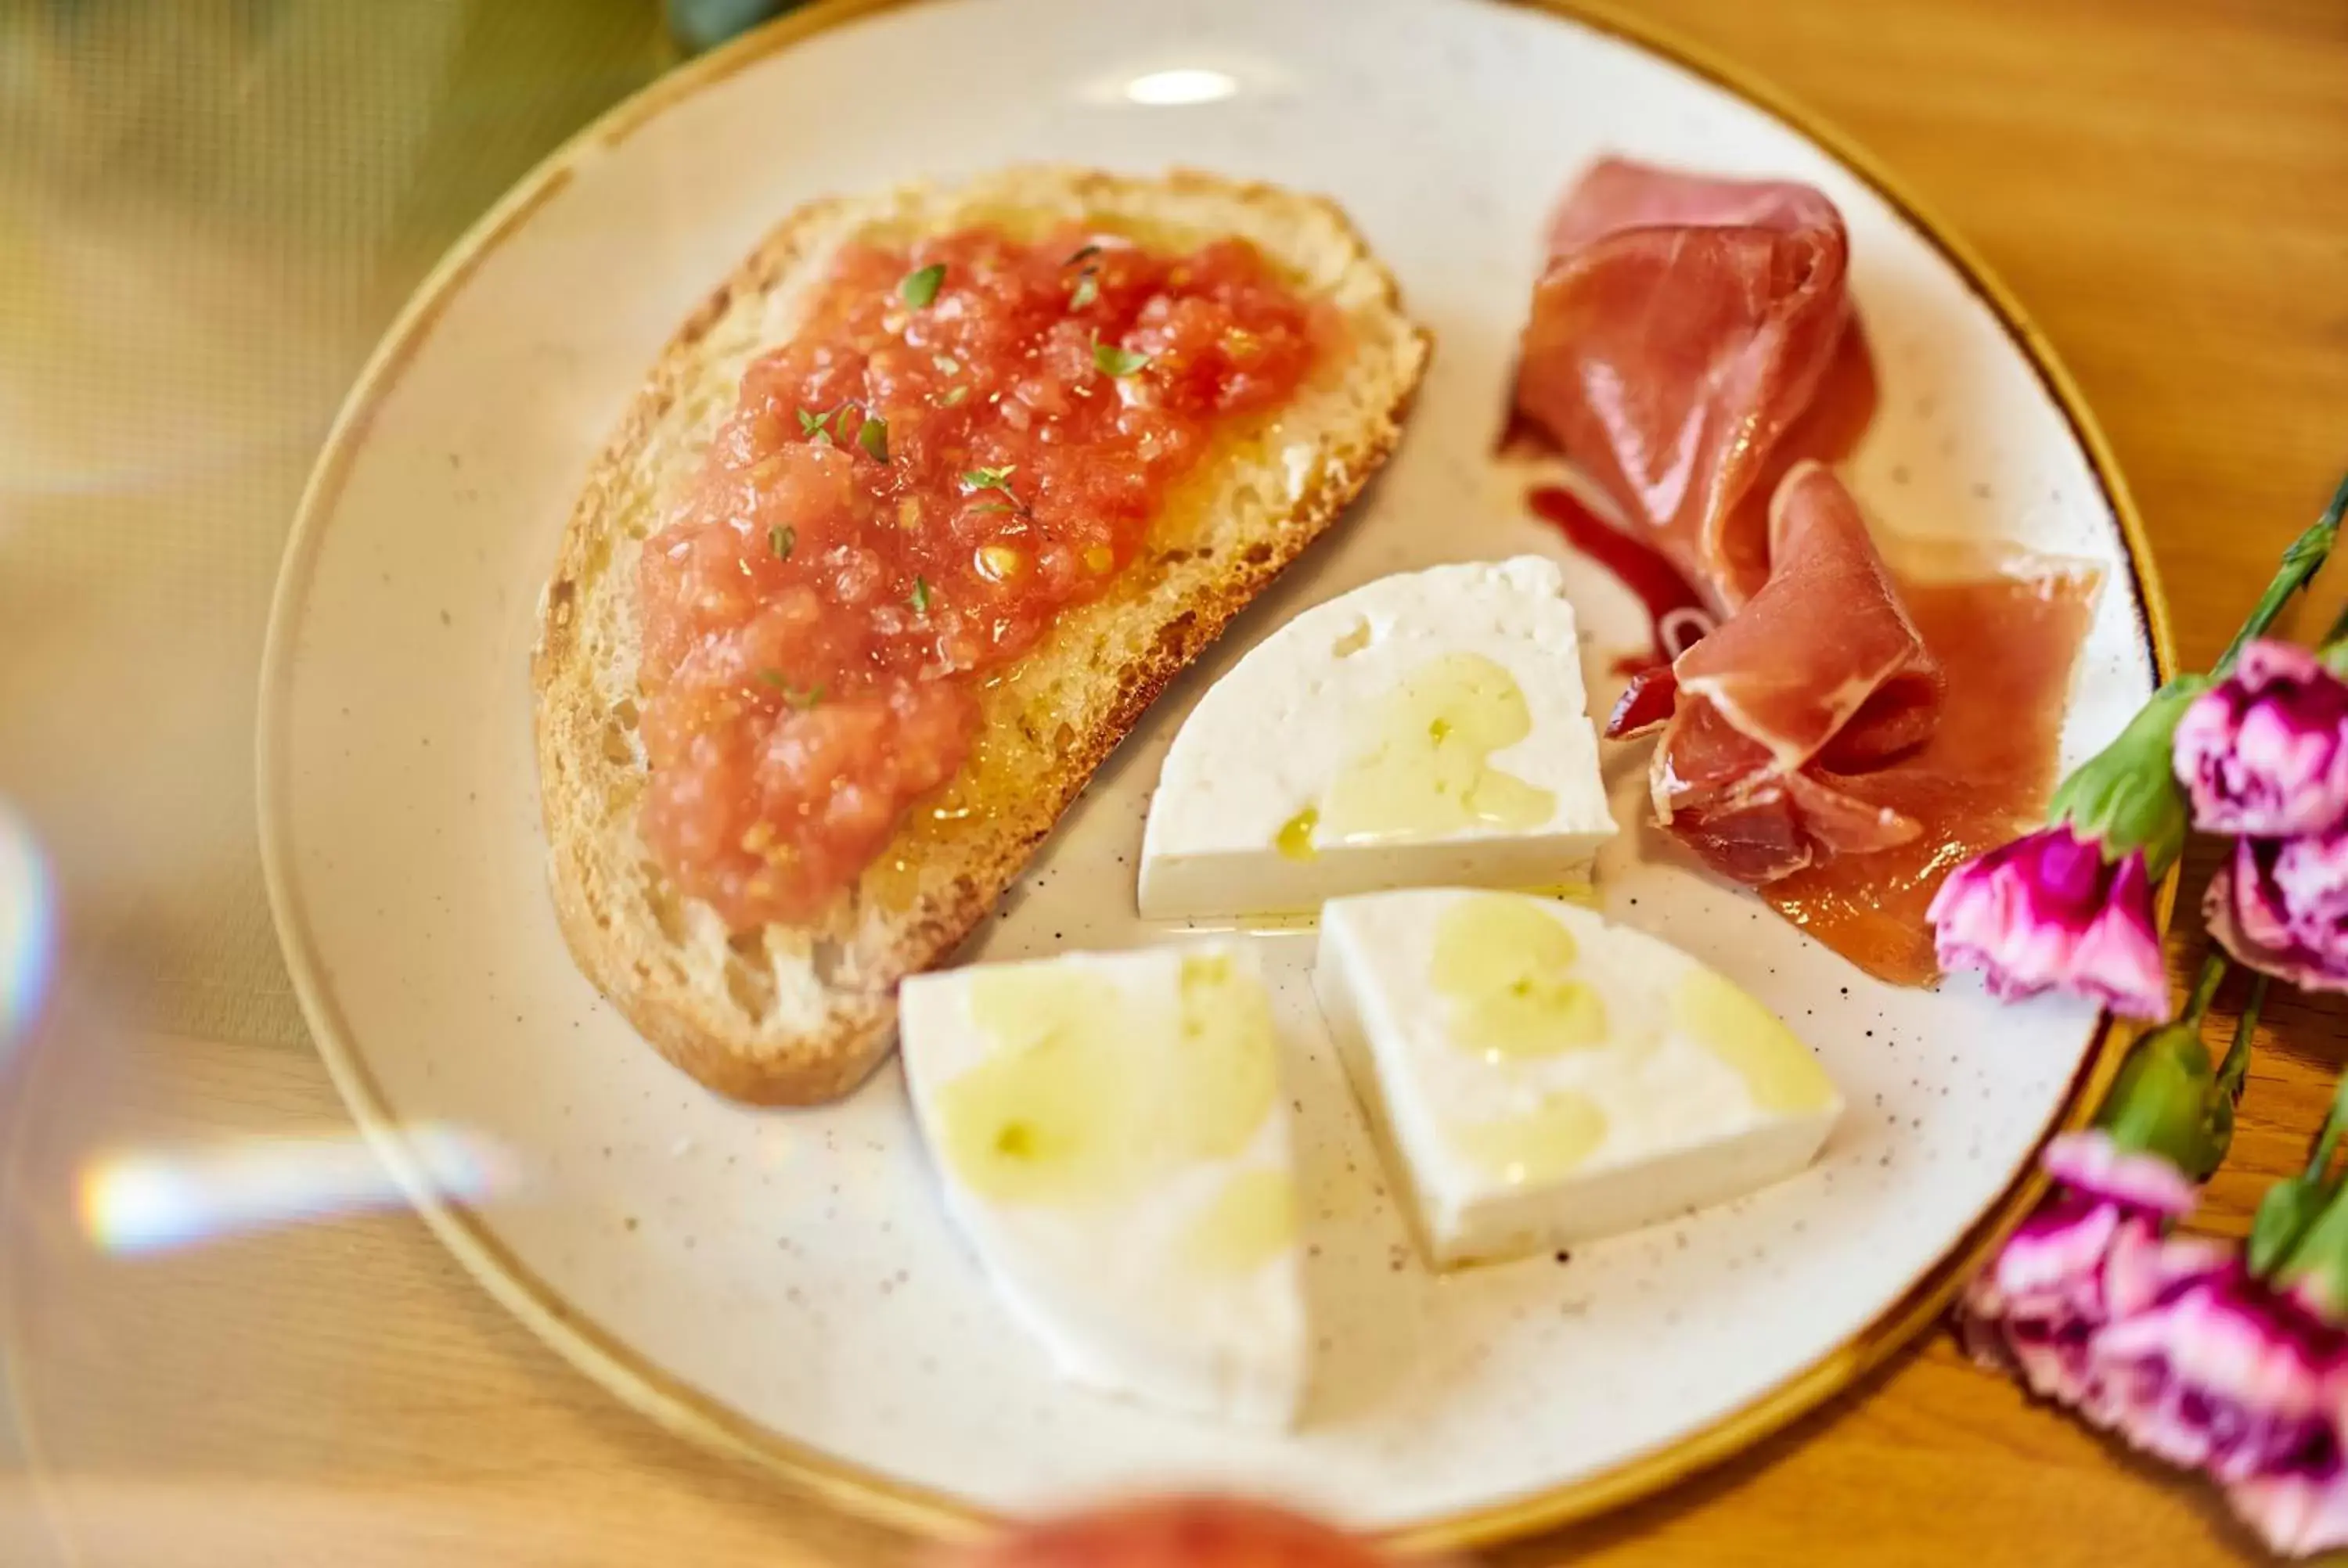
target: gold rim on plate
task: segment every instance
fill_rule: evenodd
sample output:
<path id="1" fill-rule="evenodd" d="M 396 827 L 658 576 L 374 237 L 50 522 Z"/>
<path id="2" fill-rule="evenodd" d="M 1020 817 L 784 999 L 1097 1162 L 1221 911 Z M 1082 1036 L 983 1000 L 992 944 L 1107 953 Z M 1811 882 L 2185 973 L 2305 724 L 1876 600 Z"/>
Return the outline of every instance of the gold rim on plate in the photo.
<path id="1" fill-rule="evenodd" d="M 331 1076 L 355 1117 L 433 1232 L 486 1289 L 579 1369 L 666 1429 L 778 1471 L 856 1517 L 932 1537 L 968 1536 L 988 1528 L 996 1517 L 947 1494 L 891 1478 L 784 1438 L 662 1370 L 566 1301 L 512 1255 L 470 1208 L 437 1190 L 347 1032 L 318 958 L 278 824 L 283 759 L 282 729 L 293 670 L 293 622 L 320 533 L 378 405 L 464 282 L 572 179 L 574 169 L 665 110 L 757 61 L 826 30 L 921 0 L 819 0 L 664 77 L 574 136 L 506 194 L 436 265 L 378 344 L 337 416 L 301 500 L 273 600 L 263 661 L 258 743 L 260 829 L 267 891 L 297 994 Z M 1457 1549 L 1520 1537 L 1628 1503 L 1755 1444 L 1838 1393 L 1929 1327 L 1999 1240 L 2039 1201 L 2046 1184 L 2033 1157 L 1983 1215 L 1871 1324 L 1804 1369 L 1696 1433 L 1558 1487 L 1390 1529 L 1383 1539 L 1402 1549 Z M 2176 670 L 2170 622 L 2143 524 L 2104 436 L 2044 335 L 1980 257 L 1860 147 L 1750 72 L 1598 0 L 1512 0 L 1625 40 L 1764 109 L 1838 159 L 1938 248 L 2000 321 L 2039 376 L 2087 456 L 2126 543 L 2147 648 L 2160 681 Z M 2106 1015 L 2041 1140 L 2085 1124 L 2117 1069 L 2116 1025 Z M 2174 870 L 2159 892 L 2164 923 L 2176 893 Z"/>

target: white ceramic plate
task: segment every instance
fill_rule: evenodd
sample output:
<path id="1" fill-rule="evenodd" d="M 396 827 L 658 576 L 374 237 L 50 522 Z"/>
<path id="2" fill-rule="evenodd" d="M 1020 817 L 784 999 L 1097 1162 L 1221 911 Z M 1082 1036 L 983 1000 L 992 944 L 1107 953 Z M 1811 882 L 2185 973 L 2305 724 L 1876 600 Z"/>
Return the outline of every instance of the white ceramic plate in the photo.
<path id="1" fill-rule="evenodd" d="M 573 970 L 549 909 L 530 736 L 527 665 L 536 597 L 579 480 L 663 340 L 768 225 L 816 193 L 1048 159 L 1152 170 L 1177 161 L 1335 194 L 1390 263 L 1440 347 L 1401 454 L 1383 484 L 1204 661 L 1209 678 L 1293 611 L 1379 574 L 1441 560 L 1553 548 L 1487 463 L 1544 211 L 1576 169 L 1606 148 L 1695 169 L 1814 180 L 1842 207 L 1882 385 L 1881 413 L 1848 473 L 1879 519 L 1906 532 L 2005 537 L 2110 568 L 2065 742 L 2074 759 L 2113 733 L 2154 683 L 2157 640 L 2116 487 L 2084 419 L 1993 289 L 1871 176 L 1736 90 L 1624 36 L 1538 7 L 1460 0 L 1207 0 L 1136 6 L 1076 0 L 936 0 L 820 7 L 665 83 L 584 137 L 507 200 L 425 288 L 364 379 L 315 476 L 280 585 L 264 687 L 263 831 L 277 917 L 312 1024 L 354 1107 L 404 1170 L 438 1229 L 490 1286 L 592 1373 L 669 1422 L 769 1458 L 857 1506 L 930 1527 L 1136 1485 L 1230 1484 L 1428 1541 L 1486 1538 L 1605 1505 L 1738 1446 L 1817 1401 L 1928 1320 L 1988 1225 L 2016 1211 L 2033 1151 L 2095 1076 L 2099 1020 L 2060 1002 L 2000 1011 L 1962 982 L 1934 995 L 1879 986 L 1737 893 L 1638 857 L 1637 834 L 1603 866 L 1608 907 L 1737 977 L 1814 1042 L 1854 1108 L 1816 1170 L 1750 1200 L 1555 1259 L 1430 1277 L 1413 1258 L 1302 984 L 1303 938 L 1272 938 L 1270 961 L 1294 1037 L 1321 1350 L 1318 1395 L 1300 1432 L 1258 1436 L 1170 1418 L 1058 1385 L 942 1221 L 893 1067 L 836 1108 L 760 1113 L 713 1100 L 658 1061 Z M 1179 683 L 1110 763 L 980 941 L 985 958 L 1159 939 L 1134 918 L 1132 878 L 1148 791 L 1199 677 Z M 510 1180 L 452 1196 L 402 1129 L 454 1127 L 502 1154 Z M 1636 641 L 1639 612 L 1603 574 L 1570 561 L 1571 590 L 1601 644 Z"/>

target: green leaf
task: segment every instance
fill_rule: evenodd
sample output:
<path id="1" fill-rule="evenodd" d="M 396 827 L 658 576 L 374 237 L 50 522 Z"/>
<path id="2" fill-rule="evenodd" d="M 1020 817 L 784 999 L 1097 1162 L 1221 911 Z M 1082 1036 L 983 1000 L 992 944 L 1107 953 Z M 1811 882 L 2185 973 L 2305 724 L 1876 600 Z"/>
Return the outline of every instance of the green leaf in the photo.
<path id="1" fill-rule="evenodd" d="M 889 462 L 888 432 L 885 421 L 880 418 L 867 415 L 860 428 L 857 438 L 859 446 L 877 461 L 885 464 Z"/>
<path id="2" fill-rule="evenodd" d="M 931 304 L 938 293 L 946 272 L 945 264 L 940 261 L 909 273 L 900 283 L 900 292 L 904 301 L 914 309 L 924 308 Z"/>
<path id="3" fill-rule="evenodd" d="M 982 503 L 972 508 L 973 514 L 1009 513 L 1016 509 L 1007 502 L 998 500 Z"/>
<path id="4" fill-rule="evenodd" d="M 795 528 L 785 526 L 768 529 L 767 539 L 770 552 L 777 560 L 788 560 L 797 543 Z"/>
<path id="5" fill-rule="evenodd" d="M 1093 345 L 1093 357 L 1097 369 L 1112 377 L 1123 377 L 1135 374 L 1150 363 L 1150 356 L 1096 340 Z"/>
<path id="6" fill-rule="evenodd" d="M 1098 296 L 1097 274 L 1094 270 L 1088 268 L 1080 274 L 1071 294 L 1068 307 L 1072 310 L 1082 310 L 1096 301 Z"/>
<path id="7" fill-rule="evenodd" d="M 772 669 L 760 669 L 756 673 L 756 678 L 763 683 L 778 690 L 788 690 L 788 681 L 781 671 Z"/>
<path id="8" fill-rule="evenodd" d="M 1064 262 L 1064 266 L 1072 266 L 1076 265 L 1098 255 L 1102 252 L 1102 246 L 1097 242 L 1088 242 L 1071 253 Z"/>
<path id="9" fill-rule="evenodd" d="M 2332 1196 L 2331 1184 L 2322 1173 L 2307 1173 L 2274 1183 L 2256 1209 L 2245 1258 L 2253 1273 L 2267 1276 L 2291 1255 L 2312 1226 Z"/>
<path id="10" fill-rule="evenodd" d="M 932 600 L 932 591 L 924 578 L 917 576 L 908 600 L 917 615 L 926 616 L 930 610 Z"/>
<path id="11" fill-rule="evenodd" d="M 2338 1316 L 2348 1304 L 2348 1189 L 2337 1181 L 2329 1184 L 2328 1201 L 2302 1225 L 2287 1255 L 2273 1264 L 2265 1276 L 2276 1286 L 2312 1306 L 2318 1315 L 2338 1322 Z M 2266 1205 L 2262 1204 L 2258 1218 L 2266 1218 Z"/>
<path id="12" fill-rule="evenodd" d="M 2213 1063 L 2199 1033 L 2199 1019 L 2167 1025 L 2144 1034 L 2131 1047 L 2096 1122 L 2120 1150 L 2159 1156 L 2195 1181 L 2206 1181 L 2223 1159 L 2231 1125 L 2217 1126 L 2216 1107 L 2227 1103 L 2217 1087 Z"/>
<path id="13" fill-rule="evenodd" d="M 958 375 L 963 368 L 960 362 L 951 355 L 942 354 L 932 354 L 932 365 L 942 374 L 950 377 Z"/>
<path id="14" fill-rule="evenodd" d="M 1006 465 L 996 468 L 981 467 L 966 471 L 960 477 L 964 495 L 972 495 L 987 490 L 998 491 L 1004 498 L 1001 504 L 976 508 L 983 511 L 999 509 L 1025 513 L 1028 507 L 1010 487 L 1008 478 L 1015 470 L 1015 466 Z"/>
<path id="15" fill-rule="evenodd" d="M 967 397 L 971 389 L 966 384 L 953 388 L 939 400 L 939 406 L 950 408 L 958 405 Z"/>
<path id="16" fill-rule="evenodd" d="M 836 409 L 817 415 L 803 407 L 795 411 L 802 433 L 819 445 L 830 445 L 832 440 L 829 423 L 841 410 Z"/>
<path id="17" fill-rule="evenodd" d="M 2082 838 L 2098 842 L 2106 862 L 2117 862 L 2137 850 L 2144 852 L 2147 875 L 2157 881 L 2180 856 L 2188 825 L 2188 808 L 2173 774 L 2173 734 L 2187 708 L 2210 683 L 2206 676 L 2184 676 L 2168 682 L 2147 702 L 2119 736 L 2061 783 L 2049 806 L 2048 821 L 2070 825 Z"/>

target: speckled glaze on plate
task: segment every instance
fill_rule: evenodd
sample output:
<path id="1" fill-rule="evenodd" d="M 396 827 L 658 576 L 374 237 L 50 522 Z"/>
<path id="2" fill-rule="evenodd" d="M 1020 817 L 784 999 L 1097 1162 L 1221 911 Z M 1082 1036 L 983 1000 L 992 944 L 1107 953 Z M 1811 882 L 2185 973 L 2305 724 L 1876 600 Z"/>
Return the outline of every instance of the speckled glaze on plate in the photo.
<path id="1" fill-rule="evenodd" d="M 1847 473 L 1881 526 L 1911 535 L 2006 538 L 2108 569 L 2065 743 L 2074 759 L 2117 730 L 2165 663 L 2157 593 L 2124 493 L 2075 395 L 1996 286 L 1851 150 L 1715 67 L 1578 7 L 1424 0 L 1190 0 L 1138 7 L 1056 0 L 817 5 L 662 84 L 586 134 L 504 201 L 424 287 L 361 381 L 314 478 L 280 583 L 263 684 L 263 829 L 273 900 L 304 1005 L 340 1085 L 439 1234 L 491 1289 L 587 1371 L 665 1423 L 780 1467 L 855 1510 L 934 1532 L 1108 1490 L 1217 1483 L 1281 1496 L 1423 1544 L 1493 1539 L 1609 1506 L 1744 1445 L 1836 1390 L 1930 1320 L 1982 1244 L 2031 1199 L 2030 1155 L 2052 1128 L 2076 1120 L 2110 1063 L 2101 1020 L 2060 1001 L 1998 1010 L 1966 982 L 1931 994 L 1886 989 L 1632 831 L 1602 863 L 1607 908 L 1744 981 L 1814 1043 L 1853 1106 L 1815 1170 L 1748 1200 L 1572 1254 L 1436 1277 L 1418 1266 L 1312 1009 L 1303 934 L 1268 934 L 1266 958 L 1292 1037 L 1321 1359 L 1306 1424 L 1282 1437 L 1173 1419 L 1060 1385 L 942 1217 L 893 1066 L 839 1106 L 757 1112 L 715 1101 L 659 1061 L 574 971 L 549 908 L 530 741 L 527 664 L 536 596 L 578 483 L 663 339 L 768 225 L 814 194 L 1045 159 L 1149 170 L 1179 162 L 1334 194 L 1365 229 L 1440 343 L 1410 431 L 1385 480 L 1159 705 L 1090 789 L 977 944 L 986 958 L 1161 940 L 1133 916 L 1133 876 L 1148 790 L 1177 723 L 1210 678 L 1291 613 L 1376 576 L 1444 560 L 1557 549 L 1487 458 L 1548 204 L 1601 149 L 1707 169 L 1811 179 L 1842 206 L 1883 390 L 1880 415 Z M 1601 573 L 1568 558 L 1569 588 L 1592 632 L 1589 674 L 1602 703 L 1608 651 L 1642 635 L 1638 609 Z M 454 1127 L 498 1153 L 510 1181 L 456 1193 L 402 1128 Z M 1639 759 L 1616 764 L 1618 810 L 1636 820 Z"/>

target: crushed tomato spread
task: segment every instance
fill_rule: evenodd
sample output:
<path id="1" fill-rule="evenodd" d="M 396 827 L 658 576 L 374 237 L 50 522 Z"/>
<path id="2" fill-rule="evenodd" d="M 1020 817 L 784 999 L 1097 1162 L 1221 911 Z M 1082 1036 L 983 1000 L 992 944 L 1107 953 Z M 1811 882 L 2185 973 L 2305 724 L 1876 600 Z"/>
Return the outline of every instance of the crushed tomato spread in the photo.
<path id="1" fill-rule="evenodd" d="M 1250 244 L 1227 240 L 1179 256 L 1075 231 L 1033 244 L 975 228 L 898 249 L 846 248 L 796 337 L 752 363 L 691 491 L 644 548 L 639 569 L 644 737 L 651 771 L 640 824 L 653 853 L 683 893 L 707 901 L 733 928 L 816 916 L 875 858 L 911 802 L 954 776 L 973 743 L 983 679 L 1034 645 L 1063 610 L 1098 595 L 1138 553 L 1162 497 L 1204 455 L 1221 420 L 1272 412 L 1290 398 L 1339 327 L 1330 308 L 1303 300 Z"/>

